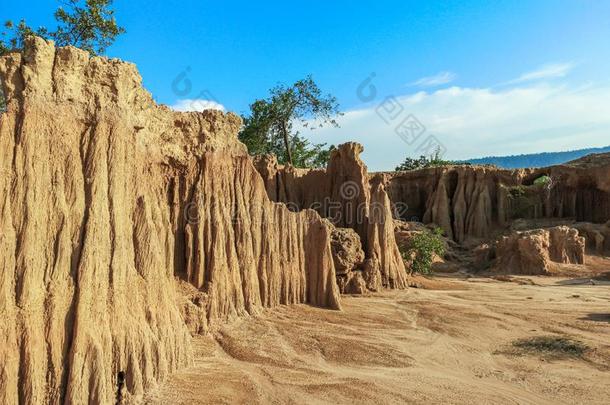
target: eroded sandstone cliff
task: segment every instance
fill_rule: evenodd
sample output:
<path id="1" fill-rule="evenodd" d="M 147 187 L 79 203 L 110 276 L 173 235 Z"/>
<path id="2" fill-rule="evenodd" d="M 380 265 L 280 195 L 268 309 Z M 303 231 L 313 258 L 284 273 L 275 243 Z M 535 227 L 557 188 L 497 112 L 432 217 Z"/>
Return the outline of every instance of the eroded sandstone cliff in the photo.
<path id="1" fill-rule="evenodd" d="M 604 223 L 610 218 L 610 166 L 581 163 L 544 169 L 508 171 L 482 167 L 447 167 L 407 173 L 369 175 L 359 156 L 362 146 L 350 142 L 334 152 L 326 170 L 304 170 L 278 166 L 272 158 L 259 159 L 256 170 L 236 134 L 241 124 L 238 116 L 218 112 L 178 113 L 153 102 L 133 64 L 96 57 L 71 47 L 55 48 L 51 42 L 31 37 L 23 52 L 0 57 L 0 75 L 9 110 L 0 116 L 0 309 L 0 403 L 114 403 L 119 372 L 125 375 L 124 395 L 129 399 L 137 397 L 173 371 L 191 362 L 190 334 L 205 333 L 218 323 L 280 304 L 306 303 L 336 309 L 341 306 L 334 265 L 340 266 L 341 290 L 356 293 L 408 286 L 406 270 L 395 239 L 393 216 L 437 224 L 458 243 L 470 238 L 490 240 L 516 218 L 566 218 L 599 223 L 577 225 L 592 250 L 608 251 L 610 232 Z M 518 254 L 519 263 L 509 262 L 505 268 L 542 268 L 545 273 L 549 262 L 580 263 L 584 260 L 584 241 L 570 229 L 516 236 L 500 246 L 500 258 Z M 533 185 L 542 175 L 550 178 L 551 184 Z M 491 248 L 481 252 L 486 259 Z"/>
<path id="2" fill-rule="evenodd" d="M 196 291 L 197 325 L 191 332 L 202 332 L 216 321 L 256 311 L 259 307 L 302 302 L 332 308 L 340 308 L 330 245 L 331 226 L 311 209 L 296 213 L 268 200 L 264 184 L 235 135 L 241 123 L 236 115 L 210 111 L 202 113 L 177 113 L 156 104 L 143 88 L 135 65 L 93 56 L 72 47 L 59 48 L 39 38 L 29 38 L 23 52 L 0 57 L 0 74 L 9 109 L 0 117 L 0 314 L 0 403 L 114 403 L 119 372 L 125 372 L 125 397 L 137 396 L 176 369 L 187 365 L 191 358 L 189 332 L 177 304 L 174 277 L 188 281 Z"/>
<path id="3" fill-rule="evenodd" d="M 610 217 L 610 163 L 604 160 L 597 163 L 584 162 L 537 169 L 504 170 L 486 166 L 449 166 L 406 172 L 392 173 L 386 190 L 393 204 L 402 203 L 409 208 L 402 212 L 401 219 L 435 224 L 441 227 L 448 236 L 461 243 L 470 238 L 485 239 L 493 238 L 498 230 L 505 229 L 514 219 L 569 218 L 582 222 L 605 223 Z M 543 182 L 535 184 L 537 179 L 543 179 Z"/>
<path id="4" fill-rule="evenodd" d="M 362 266 L 362 274 L 369 290 L 377 291 L 383 288 L 407 288 L 407 275 L 404 263 L 395 240 L 393 219 L 394 209 L 386 191 L 387 176 L 381 174 L 370 179 L 366 166 L 359 157 L 364 148 L 358 143 L 345 143 L 333 151 L 326 169 L 297 169 L 290 166 L 279 166 L 274 156 L 262 156 L 255 161 L 255 165 L 263 178 L 268 195 L 273 200 L 287 204 L 294 211 L 314 209 L 338 228 L 351 228 L 358 234 L 365 254 L 365 260 Z"/>

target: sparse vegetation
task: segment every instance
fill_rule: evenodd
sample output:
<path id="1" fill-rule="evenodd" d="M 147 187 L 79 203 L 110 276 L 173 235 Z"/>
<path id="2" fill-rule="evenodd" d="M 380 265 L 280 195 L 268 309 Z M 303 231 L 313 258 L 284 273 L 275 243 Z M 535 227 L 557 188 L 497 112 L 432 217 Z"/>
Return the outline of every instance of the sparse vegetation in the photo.
<path id="1" fill-rule="evenodd" d="M 69 0 L 62 2 L 66 7 L 59 6 L 54 14 L 57 26 L 53 32 L 45 27 L 31 28 L 23 18 L 17 24 L 10 20 L 4 23 L 4 30 L 0 35 L 0 57 L 13 49 L 21 49 L 26 38 L 31 35 L 54 40 L 57 46 L 63 46 L 72 45 L 88 51 L 93 55 L 103 54 L 108 47 L 115 41 L 116 37 L 125 32 L 125 29 L 117 24 L 114 16 L 114 12 L 111 8 L 112 0 Z M 6 111 L 6 102 L 3 89 L 0 89 L 0 112 Z"/>
<path id="2" fill-rule="evenodd" d="M 442 154 L 440 148 L 437 148 L 435 152 L 432 155 L 428 156 L 421 155 L 418 159 L 407 157 L 403 163 L 395 168 L 395 171 L 409 171 L 423 169 L 433 167 L 447 166 L 448 165 L 456 164 L 456 162 L 445 160 L 443 159 Z"/>
<path id="3" fill-rule="evenodd" d="M 541 214 L 543 200 L 540 191 L 541 191 L 539 186 L 530 186 L 519 185 L 511 187 L 507 187 L 507 194 L 509 205 L 509 215 L 511 219 L 535 217 L 539 214 Z"/>
<path id="4" fill-rule="evenodd" d="M 526 352 L 543 354 L 562 357 L 562 356 L 581 357 L 589 348 L 583 343 L 566 337 L 558 336 L 541 336 L 522 339 L 513 342 L 513 347 Z"/>
<path id="5" fill-rule="evenodd" d="M 299 131 L 294 129 L 295 123 L 312 130 L 327 125 L 338 127 L 336 117 L 341 115 L 336 98 L 331 95 L 324 95 L 311 76 L 298 81 L 291 86 L 279 85 L 272 89 L 270 97 L 266 99 L 256 100 L 250 107 L 250 114 L 242 117 L 245 124 L 239 134 L 239 139 L 248 147 L 249 153 L 253 155 L 268 154 L 275 154 L 281 164 L 289 163 L 296 167 L 322 167 L 326 165 L 334 146 L 326 147 L 326 144 L 312 144 L 300 135 Z"/>
<path id="6" fill-rule="evenodd" d="M 547 186 L 547 185 L 551 183 L 551 179 L 549 176 L 545 175 L 543 175 L 535 180 L 533 184 L 536 186 L 541 187 Z"/>
<path id="7" fill-rule="evenodd" d="M 0 53 L 13 49 L 22 49 L 25 38 L 31 35 L 35 35 L 55 41 L 57 46 L 63 46 L 72 45 L 88 51 L 94 55 L 103 54 L 108 47 L 115 41 L 116 37 L 125 32 L 125 29 L 117 24 L 114 16 L 114 12 L 111 8 L 112 0 L 69 0 L 62 2 L 66 8 L 61 6 L 55 11 L 54 16 L 58 26 L 52 31 L 45 27 L 31 28 L 23 19 L 16 24 L 9 20 L 5 22 L 5 28 L 10 34 L 3 32 L 0 47 Z"/>
<path id="8" fill-rule="evenodd" d="M 509 196 L 509 198 L 517 198 L 525 196 L 526 192 L 525 186 L 521 185 L 520 185 L 508 188 Z"/>
<path id="9" fill-rule="evenodd" d="M 445 254 L 445 244 L 442 238 L 443 230 L 437 227 L 434 231 L 424 231 L 416 235 L 411 242 L 410 247 L 401 252 L 403 259 L 407 262 L 411 262 L 410 273 L 429 274 L 432 272 L 432 266 L 435 255 L 442 256 Z"/>

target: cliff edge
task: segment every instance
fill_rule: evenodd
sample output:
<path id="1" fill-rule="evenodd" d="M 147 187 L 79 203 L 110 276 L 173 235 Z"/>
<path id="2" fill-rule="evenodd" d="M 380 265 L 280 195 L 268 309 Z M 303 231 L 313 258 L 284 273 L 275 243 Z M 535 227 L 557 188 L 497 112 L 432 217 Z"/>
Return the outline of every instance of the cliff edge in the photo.
<path id="1" fill-rule="evenodd" d="M 331 226 L 314 211 L 290 212 L 285 206 L 268 200 L 263 182 L 236 136 L 242 121 L 235 115 L 212 111 L 200 113 L 179 113 L 154 103 L 149 93 L 142 88 L 139 74 L 133 64 L 94 56 L 72 47 L 56 48 L 51 41 L 30 37 L 22 53 L 12 53 L 0 58 L 0 73 L 8 109 L 0 118 L 0 311 L 0 403 L 115 403 L 118 373 L 125 375 L 124 398 L 135 398 L 171 372 L 191 362 L 190 335 L 178 308 L 174 279 L 189 282 L 202 293 L 201 305 L 207 324 L 254 312 L 265 306 L 302 303 L 337 309 L 340 305 L 330 244 Z"/>

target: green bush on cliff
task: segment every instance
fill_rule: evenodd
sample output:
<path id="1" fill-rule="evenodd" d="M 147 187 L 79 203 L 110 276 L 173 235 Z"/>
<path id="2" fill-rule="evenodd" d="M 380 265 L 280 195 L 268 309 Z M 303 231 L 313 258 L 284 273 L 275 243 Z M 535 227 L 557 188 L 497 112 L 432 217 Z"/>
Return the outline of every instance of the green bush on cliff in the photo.
<path id="1" fill-rule="evenodd" d="M 408 157 L 401 164 L 395 168 L 395 171 L 408 171 L 417 170 L 434 167 L 439 167 L 452 165 L 457 163 L 455 162 L 443 159 L 441 149 L 437 148 L 434 153 L 429 156 L 423 155 L 416 159 Z"/>
<path id="2" fill-rule="evenodd" d="M 9 20 L 4 25 L 10 34 L 3 32 L 0 38 L 0 54 L 11 49 L 22 49 L 25 38 L 31 35 L 36 35 L 48 39 L 54 40 L 57 46 L 64 46 L 71 45 L 87 51 L 94 55 L 103 54 L 119 35 L 125 32 L 125 29 L 117 24 L 111 6 L 113 0 L 68 0 L 61 3 L 64 4 L 55 10 L 54 17 L 58 25 L 52 31 L 43 26 L 33 30 L 23 19 L 16 24 Z"/>
<path id="3" fill-rule="evenodd" d="M 533 184 L 540 187 L 546 186 L 551 183 L 551 179 L 549 176 L 543 175 L 535 180 Z"/>

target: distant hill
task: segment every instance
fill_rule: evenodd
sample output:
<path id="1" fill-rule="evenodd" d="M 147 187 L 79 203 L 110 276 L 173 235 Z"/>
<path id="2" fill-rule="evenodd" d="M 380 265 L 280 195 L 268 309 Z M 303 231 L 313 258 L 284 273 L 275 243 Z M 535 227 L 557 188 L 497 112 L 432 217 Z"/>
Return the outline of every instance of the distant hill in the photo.
<path id="1" fill-rule="evenodd" d="M 518 155 L 499 157 L 487 157 L 468 160 L 465 162 L 479 165 L 488 164 L 492 164 L 502 168 L 511 169 L 519 168 L 544 167 L 566 163 L 575 160 L 579 159 L 589 154 L 610 152 L 610 146 L 599 148 L 593 148 L 561 152 L 548 152 L 536 154 Z"/>

